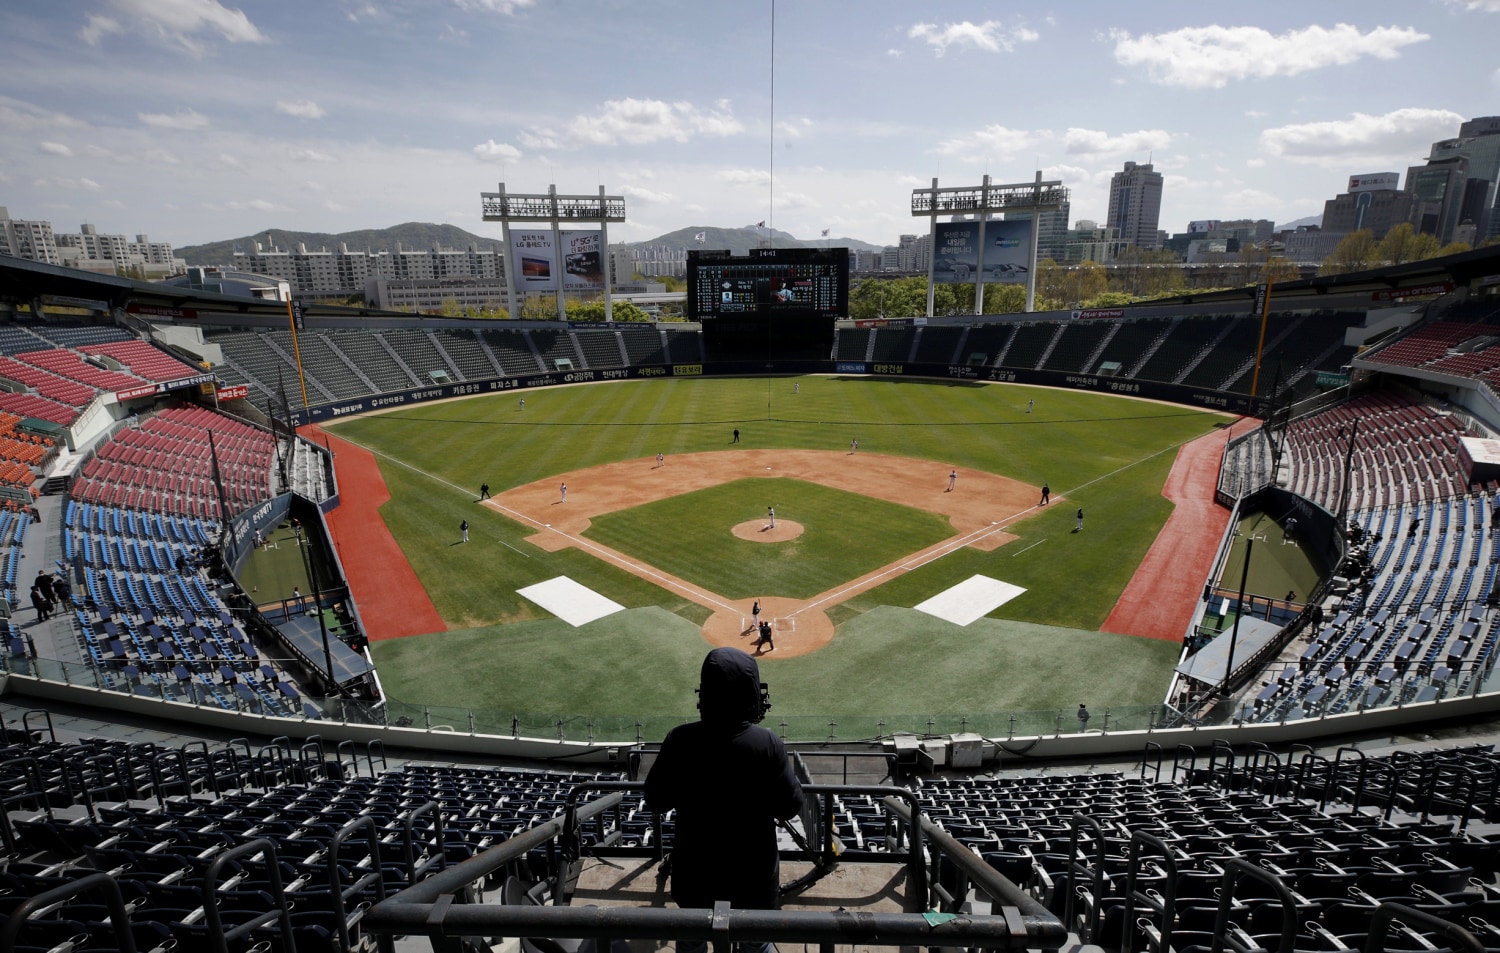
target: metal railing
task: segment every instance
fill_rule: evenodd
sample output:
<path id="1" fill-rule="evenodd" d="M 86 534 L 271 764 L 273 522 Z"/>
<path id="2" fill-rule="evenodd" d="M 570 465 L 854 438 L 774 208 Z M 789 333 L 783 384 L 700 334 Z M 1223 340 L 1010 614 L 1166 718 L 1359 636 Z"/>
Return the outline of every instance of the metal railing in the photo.
<path id="1" fill-rule="evenodd" d="M 1057 949 L 1067 940 L 1067 931 L 1055 916 L 922 815 L 913 792 L 891 787 L 809 785 L 803 791 L 818 798 L 842 794 L 880 794 L 886 808 L 902 820 L 909 832 L 907 854 L 890 859 L 907 865 L 914 898 L 923 909 L 930 909 L 924 843 L 950 860 L 974 886 L 1005 905 L 992 916 L 933 917 L 928 914 L 809 910 L 738 910 L 721 901 L 713 909 L 469 904 L 462 902 L 472 887 L 534 851 L 567 839 L 587 824 L 619 808 L 627 792 L 644 786 L 633 782 L 614 782 L 610 793 L 579 806 L 575 801 L 584 788 L 572 791 L 566 813 L 436 874 L 371 907 L 361 924 L 385 953 L 394 951 L 394 936 L 427 936 L 435 953 L 462 950 L 466 937 L 540 937 L 596 940 L 596 947 L 608 949 L 613 941 L 640 939 L 712 943 L 722 953 L 734 942 L 813 943 L 827 950 L 836 945 L 984 948 L 1004 950 Z M 951 894 L 943 898 L 949 907 L 957 906 Z"/>

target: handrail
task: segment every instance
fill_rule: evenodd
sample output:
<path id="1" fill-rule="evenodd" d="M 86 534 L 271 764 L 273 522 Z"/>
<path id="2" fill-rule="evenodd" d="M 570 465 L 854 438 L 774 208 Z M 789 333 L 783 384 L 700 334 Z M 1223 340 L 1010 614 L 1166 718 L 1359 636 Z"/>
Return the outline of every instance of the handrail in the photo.
<path id="1" fill-rule="evenodd" d="M 104 893 L 119 953 L 136 953 L 137 948 L 131 928 L 129 916 L 117 881 L 107 873 L 100 871 L 78 878 L 28 898 L 15 907 L 0 929 L 0 949 L 11 950 L 15 948 L 16 939 L 33 911 L 42 910 L 91 890 L 99 890 Z"/>
<path id="2" fill-rule="evenodd" d="M 1373 914 L 1365 949 L 1369 953 L 1378 953 L 1385 949 L 1385 942 L 1391 922 L 1398 922 L 1406 926 L 1413 923 L 1441 933 L 1470 953 L 1484 953 L 1485 948 L 1475 935 L 1458 925 L 1444 920 L 1430 913 L 1400 904 L 1382 902 Z"/>
<path id="3" fill-rule="evenodd" d="M 454 904 L 452 895 L 563 833 L 570 819 L 559 816 L 417 883 L 371 908 L 362 924 L 388 953 L 396 935 L 427 935 L 437 950 L 443 938 L 463 936 L 544 936 L 575 938 L 654 939 L 726 942 L 755 941 L 906 946 L 978 947 L 1011 950 L 1060 947 L 1067 937 L 1060 921 L 946 833 L 902 802 L 916 795 L 904 791 L 901 799 L 887 796 L 885 805 L 920 830 L 970 877 L 976 886 L 1014 908 L 992 917 L 959 917 L 933 924 L 922 914 L 865 913 L 846 911 L 794 911 L 734 910 L 725 902 L 708 909 Z M 571 814 L 574 826 L 616 808 L 625 795 L 621 790 L 578 806 Z"/>

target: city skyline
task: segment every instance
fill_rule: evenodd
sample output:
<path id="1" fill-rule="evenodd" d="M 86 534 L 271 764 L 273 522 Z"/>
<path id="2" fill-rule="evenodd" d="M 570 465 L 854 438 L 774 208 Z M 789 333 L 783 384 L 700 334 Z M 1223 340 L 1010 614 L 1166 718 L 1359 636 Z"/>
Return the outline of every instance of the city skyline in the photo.
<path id="1" fill-rule="evenodd" d="M 1030 180 L 1037 170 L 1071 188 L 1074 219 L 1106 220 L 1110 179 L 1126 162 L 1151 163 L 1164 177 L 1160 228 L 1181 233 L 1190 219 L 1296 219 L 1317 215 L 1353 174 L 1406 170 L 1467 119 L 1499 112 L 1500 58 L 1485 41 L 1500 25 L 1500 0 L 1259 5 L 1196 21 L 1153 5 L 1074 4 L 1022 16 L 970 1 L 919 12 L 897 2 L 696 4 L 518 0 L 346 0 L 322 5 L 234 7 L 218 0 L 88 0 L 0 12 L 9 69 L 0 111 L 0 201 L 16 219 L 50 220 L 64 233 L 87 221 L 106 233 L 145 233 L 179 247 L 280 228 L 332 233 L 412 221 L 447 222 L 498 239 L 499 227 L 480 222 L 479 195 L 503 181 L 511 192 L 593 193 L 600 185 L 627 198 L 627 223 L 610 228 L 611 241 L 641 241 L 685 226 L 766 224 L 809 240 L 823 233 L 887 245 L 924 226 L 908 214 L 910 193 L 936 177 L 945 186 Z"/>

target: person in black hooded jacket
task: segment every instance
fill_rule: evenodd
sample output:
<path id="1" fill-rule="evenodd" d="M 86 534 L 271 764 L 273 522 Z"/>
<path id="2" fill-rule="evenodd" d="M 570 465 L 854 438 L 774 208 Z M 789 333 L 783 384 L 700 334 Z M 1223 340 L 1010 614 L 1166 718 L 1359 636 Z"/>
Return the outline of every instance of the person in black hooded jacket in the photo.
<path id="1" fill-rule="evenodd" d="M 780 737 L 757 724 L 766 712 L 756 660 L 738 648 L 715 648 L 704 659 L 698 688 L 700 720 L 675 727 L 668 733 L 644 784 L 647 805 L 658 814 L 676 809 L 674 837 L 671 848 L 671 896 L 680 907 L 703 908 L 725 899 L 738 909 L 774 909 L 778 904 L 779 878 L 776 821 L 795 817 L 802 803 L 802 791 Z"/>

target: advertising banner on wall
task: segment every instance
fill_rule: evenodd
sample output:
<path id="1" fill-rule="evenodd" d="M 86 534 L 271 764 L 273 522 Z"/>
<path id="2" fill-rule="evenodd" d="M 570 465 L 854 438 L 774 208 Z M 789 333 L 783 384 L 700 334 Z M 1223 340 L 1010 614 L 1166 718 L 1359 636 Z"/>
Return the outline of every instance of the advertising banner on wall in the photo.
<path id="1" fill-rule="evenodd" d="M 953 222 L 936 224 L 934 240 L 934 259 L 933 284 L 967 284 L 975 281 L 978 256 L 978 222 Z"/>

